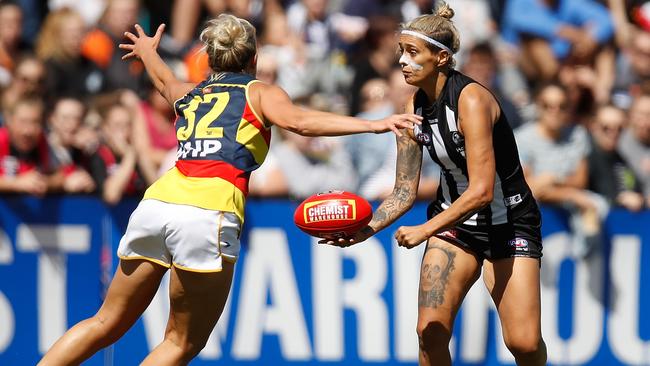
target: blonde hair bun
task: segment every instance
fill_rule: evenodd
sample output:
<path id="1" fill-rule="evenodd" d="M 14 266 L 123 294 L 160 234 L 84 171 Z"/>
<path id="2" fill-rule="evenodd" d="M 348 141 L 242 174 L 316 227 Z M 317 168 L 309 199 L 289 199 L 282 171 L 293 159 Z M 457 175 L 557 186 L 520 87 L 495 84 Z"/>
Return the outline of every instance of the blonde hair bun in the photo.
<path id="1" fill-rule="evenodd" d="M 443 0 L 437 8 L 436 7 L 435 15 L 441 17 L 448 19 L 451 19 L 455 14 L 454 10 L 445 2 Z"/>
<path id="2" fill-rule="evenodd" d="M 243 70 L 256 52 L 256 34 L 255 29 L 247 20 L 239 18 L 229 14 L 221 14 L 215 18 L 208 21 L 205 28 L 200 35 L 200 39 L 204 44 L 209 57 L 209 63 L 211 68 L 215 71 L 233 71 L 237 72 Z"/>

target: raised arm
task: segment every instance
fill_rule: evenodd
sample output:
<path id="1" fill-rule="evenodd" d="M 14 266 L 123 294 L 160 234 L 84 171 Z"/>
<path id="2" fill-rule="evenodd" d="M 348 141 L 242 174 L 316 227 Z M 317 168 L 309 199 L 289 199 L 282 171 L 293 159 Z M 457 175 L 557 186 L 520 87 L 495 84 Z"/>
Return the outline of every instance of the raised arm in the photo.
<path id="1" fill-rule="evenodd" d="M 131 40 L 134 44 L 120 44 L 119 48 L 130 51 L 122 57 L 123 60 L 138 58 L 143 62 L 147 72 L 154 86 L 173 107 L 174 102 L 183 96 L 193 88 L 194 84 L 180 82 L 174 75 L 170 68 L 166 65 L 157 52 L 157 48 L 165 28 L 165 24 L 161 24 L 153 37 L 147 36 L 141 26 L 137 24 L 135 26 L 137 36 L 130 32 L 125 32 L 125 36 Z"/>
<path id="2" fill-rule="evenodd" d="M 251 85 L 250 90 L 250 97 L 254 109 L 259 112 L 267 122 L 296 133 L 307 136 L 334 136 L 368 132 L 378 133 L 392 131 L 399 136 L 403 135 L 399 132 L 400 128 L 412 128 L 415 123 L 420 123 L 421 117 L 413 114 L 394 115 L 379 121 L 371 121 L 303 108 L 293 104 L 289 96 L 279 87 L 259 82 Z"/>

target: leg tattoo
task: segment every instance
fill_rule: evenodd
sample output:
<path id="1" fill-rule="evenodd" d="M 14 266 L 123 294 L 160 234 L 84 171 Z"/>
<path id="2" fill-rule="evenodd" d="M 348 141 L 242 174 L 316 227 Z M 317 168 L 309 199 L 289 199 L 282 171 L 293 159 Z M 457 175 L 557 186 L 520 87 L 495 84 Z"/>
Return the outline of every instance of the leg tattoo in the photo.
<path id="1" fill-rule="evenodd" d="M 430 251 L 436 251 L 436 257 L 429 263 L 423 264 L 420 281 L 418 306 L 423 307 L 430 307 L 435 308 L 444 302 L 444 297 L 445 289 L 449 281 L 449 275 L 454 269 L 454 262 L 456 253 L 447 248 L 439 246 L 434 243 L 430 243 L 427 247 L 425 254 L 426 258 Z"/>

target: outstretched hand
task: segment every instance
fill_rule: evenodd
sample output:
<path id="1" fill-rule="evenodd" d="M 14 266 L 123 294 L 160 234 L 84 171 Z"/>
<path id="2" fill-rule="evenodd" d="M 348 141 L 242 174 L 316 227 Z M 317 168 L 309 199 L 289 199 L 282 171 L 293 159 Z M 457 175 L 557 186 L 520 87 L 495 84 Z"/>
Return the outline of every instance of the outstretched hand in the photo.
<path id="1" fill-rule="evenodd" d="M 335 239 L 323 239 L 318 242 L 318 244 L 323 244 L 335 246 L 343 248 L 351 246 L 359 243 L 364 241 L 374 234 L 376 232 L 371 227 L 367 226 L 359 231 L 353 235 L 348 237 Z"/>
<path id="2" fill-rule="evenodd" d="M 372 123 L 373 129 L 375 133 L 381 133 L 389 131 L 393 131 L 396 135 L 401 137 L 402 133 L 398 130 L 403 129 L 412 129 L 415 124 L 421 124 L 423 117 L 415 114 L 396 114 L 383 119 Z"/>
<path id="3" fill-rule="evenodd" d="M 138 23 L 135 26 L 137 36 L 130 32 L 125 32 L 124 35 L 133 42 L 133 44 L 123 43 L 119 45 L 120 49 L 131 51 L 122 57 L 122 61 L 131 58 L 141 58 L 144 53 L 148 50 L 156 50 L 159 44 L 166 25 L 162 23 L 158 28 L 155 34 L 151 37 L 147 36 L 142 28 Z"/>

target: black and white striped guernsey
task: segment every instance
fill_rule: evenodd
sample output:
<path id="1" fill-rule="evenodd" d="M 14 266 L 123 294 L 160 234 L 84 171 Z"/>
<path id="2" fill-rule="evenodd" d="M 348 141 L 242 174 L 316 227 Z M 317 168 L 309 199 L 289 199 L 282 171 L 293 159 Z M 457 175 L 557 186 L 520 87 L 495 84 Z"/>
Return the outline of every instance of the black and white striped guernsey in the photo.
<path id="1" fill-rule="evenodd" d="M 415 113 L 424 117 L 421 127 L 416 125 L 414 132 L 416 140 L 428 150 L 431 157 L 441 167 L 440 182 L 436 200 L 430 205 L 429 212 L 430 217 L 448 208 L 468 187 L 468 177 L 464 137 L 458 130 L 458 101 L 463 88 L 476 81 L 454 70 L 451 70 L 441 93 L 434 103 L 429 102 L 424 91 L 420 89 L 416 94 L 414 102 Z M 500 116 L 493 129 L 493 146 L 495 155 L 496 171 L 493 200 L 491 204 L 472 214 L 463 224 L 473 226 L 488 226 L 508 223 L 526 213 L 534 203 L 531 192 L 524 178 L 513 133 L 502 110 Z"/>

